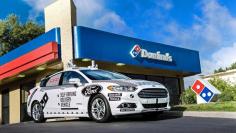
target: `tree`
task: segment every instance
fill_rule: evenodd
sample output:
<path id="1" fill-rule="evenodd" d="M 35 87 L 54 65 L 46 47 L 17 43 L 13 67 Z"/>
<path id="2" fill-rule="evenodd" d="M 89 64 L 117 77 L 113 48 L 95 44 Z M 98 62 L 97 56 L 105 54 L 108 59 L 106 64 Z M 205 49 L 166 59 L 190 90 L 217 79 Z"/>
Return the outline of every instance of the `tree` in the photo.
<path id="1" fill-rule="evenodd" d="M 232 64 L 231 63 L 230 70 L 235 69 L 236 69 L 236 62 Z"/>
<path id="2" fill-rule="evenodd" d="M 196 102 L 196 95 L 191 89 L 191 87 L 188 87 L 181 95 L 181 100 L 182 104 L 195 104 Z"/>
<path id="3" fill-rule="evenodd" d="M 220 67 L 219 69 L 214 70 L 214 73 L 218 73 L 223 72 L 234 69 L 236 69 L 236 62 L 232 64 L 231 63 L 230 67 L 227 67 L 224 69 Z"/>
<path id="4" fill-rule="evenodd" d="M 214 69 L 214 73 L 226 72 L 225 71 L 227 70 L 224 70 L 224 69 L 220 67 L 219 69 L 215 70 Z"/>
<path id="5" fill-rule="evenodd" d="M 13 14 L 11 14 L 4 20 L 0 20 L 0 56 L 1 56 L 14 49 L 27 42 L 44 33 L 44 26 L 37 23 L 31 20 L 23 24 L 20 22 L 19 17 Z"/>
<path id="6" fill-rule="evenodd" d="M 236 85 L 232 85 L 225 81 L 219 78 L 215 78 L 208 81 L 221 92 L 221 94 L 217 96 L 216 101 L 222 101 L 220 102 L 229 101 L 236 101 Z"/>

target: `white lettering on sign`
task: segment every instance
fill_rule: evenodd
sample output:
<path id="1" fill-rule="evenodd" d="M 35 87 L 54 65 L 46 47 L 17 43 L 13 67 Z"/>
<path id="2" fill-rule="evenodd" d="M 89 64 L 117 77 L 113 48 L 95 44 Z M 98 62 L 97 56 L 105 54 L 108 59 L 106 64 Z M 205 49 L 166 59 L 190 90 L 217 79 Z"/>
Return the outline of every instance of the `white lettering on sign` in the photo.
<path id="1" fill-rule="evenodd" d="M 169 53 L 161 54 L 161 52 L 160 51 L 154 52 L 149 52 L 148 50 L 144 49 L 142 49 L 139 45 L 135 45 L 130 52 L 131 56 L 134 58 L 135 58 L 139 55 L 141 58 L 145 58 L 149 59 L 158 60 L 162 61 L 171 62 L 173 61 L 172 57 Z"/>
<path id="2" fill-rule="evenodd" d="M 142 49 L 141 53 L 141 57 L 144 58 L 152 59 L 165 61 L 172 62 L 172 56 L 169 55 L 169 53 L 163 54 L 159 53 L 161 52 L 159 51 L 155 53 L 149 52 L 145 49 Z"/>

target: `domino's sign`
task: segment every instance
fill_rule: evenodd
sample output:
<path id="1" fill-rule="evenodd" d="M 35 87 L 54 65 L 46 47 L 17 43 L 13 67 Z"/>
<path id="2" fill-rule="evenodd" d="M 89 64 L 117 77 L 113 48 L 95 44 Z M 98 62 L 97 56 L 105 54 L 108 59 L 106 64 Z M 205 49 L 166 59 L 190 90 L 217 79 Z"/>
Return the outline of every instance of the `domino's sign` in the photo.
<path id="1" fill-rule="evenodd" d="M 200 103 L 209 103 L 214 96 L 221 93 L 219 90 L 218 90 L 207 81 L 202 79 L 199 79 L 195 81 L 192 87 L 191 87 L 193 91 L 197 94 L 197 101 L 198 105 Z"/>
<path id="2" fill-rule="evenodd" d="M 145 58 L 150 59 L 163 61 L 170 62 L 172 62 L 172 55 L 171 57 L 169 53 L 161 54 L 161 52 L 160 51 L 154 52 L 156 53 L 152 52 L 147 51 L 149 50 L 143 49 L 138 45 L 136 44 L 137 45 L 133 45 L 135 46 L 131 49 L 130 54 L 133 58 L 136 58 L 139 54 L 141 58 Z"/>

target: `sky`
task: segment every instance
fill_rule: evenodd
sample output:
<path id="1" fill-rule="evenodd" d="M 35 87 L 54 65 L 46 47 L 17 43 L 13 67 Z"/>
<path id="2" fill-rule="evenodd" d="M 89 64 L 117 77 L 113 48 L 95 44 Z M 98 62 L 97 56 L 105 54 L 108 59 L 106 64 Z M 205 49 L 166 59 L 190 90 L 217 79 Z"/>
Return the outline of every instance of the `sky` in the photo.
<path id="1" fill-rule="evenodd" d="M 206 75 L 211 73 L 216 69 L 220 67 L 226 67 L 236 61 L 236 0 L 74 0 L 77 8 L 77 23 L 80 25 L 115 33 L 128 36 L 161 43 L 195 50 L 199 51 L 200 55 L 202 74 Z M 14 2 L 9 0 L 2 0 L 0 3 L 0 19 L 5 19 L 9 14 L 13 13 L 19 15 L 20 19 L 23 23 L 30 19 L 42 24 L 44 23 L 44 16 L 43 11 L 44 7 L 56 0 L 14 0 Z M 185 79 L 185 84 L 190 85 L 194 79 L 199 78 L 196 76 Z"/>

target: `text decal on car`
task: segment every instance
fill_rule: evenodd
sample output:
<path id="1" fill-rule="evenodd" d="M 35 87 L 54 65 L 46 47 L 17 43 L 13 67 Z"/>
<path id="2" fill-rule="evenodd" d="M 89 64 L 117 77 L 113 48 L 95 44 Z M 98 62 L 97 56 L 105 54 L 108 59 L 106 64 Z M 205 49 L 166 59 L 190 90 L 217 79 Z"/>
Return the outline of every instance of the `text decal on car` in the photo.
<path id="1" fill-rule="evenodd" d="M 102 87 L 98 85 L 91 85 L 86 87 L 82 90 L 82 94 L 86 96 L 91 96 L 92 94 L 96 94 L 100 92 L 102 89 Z"/>

